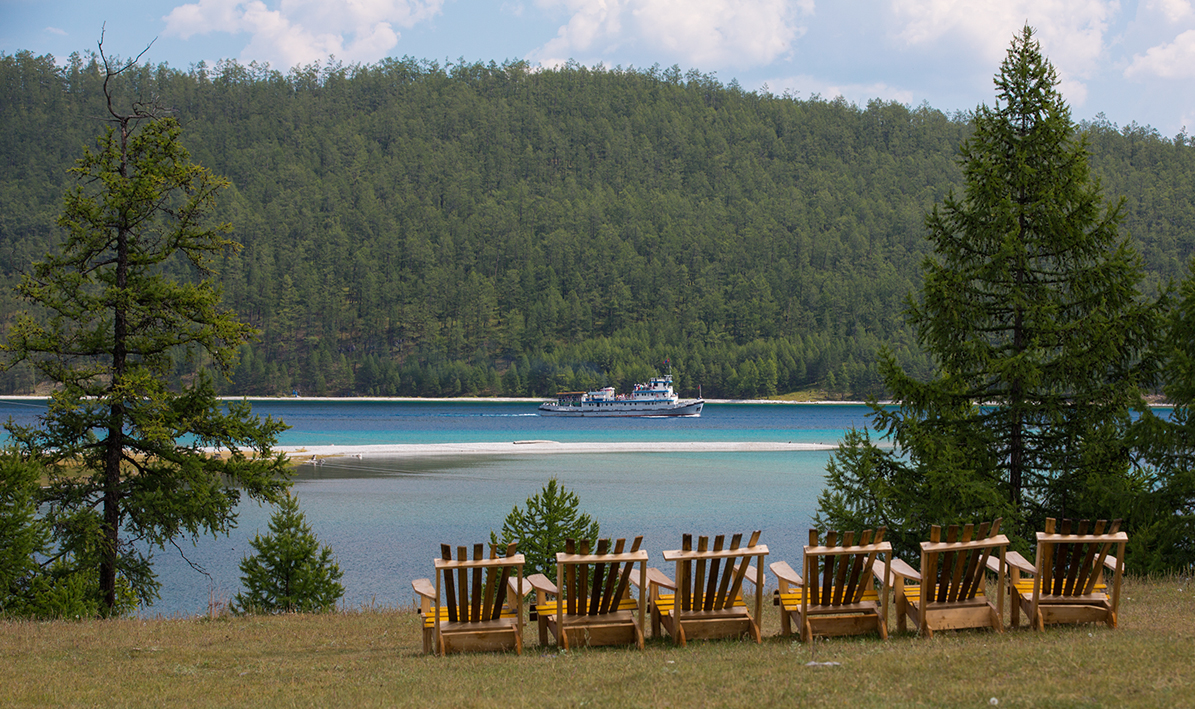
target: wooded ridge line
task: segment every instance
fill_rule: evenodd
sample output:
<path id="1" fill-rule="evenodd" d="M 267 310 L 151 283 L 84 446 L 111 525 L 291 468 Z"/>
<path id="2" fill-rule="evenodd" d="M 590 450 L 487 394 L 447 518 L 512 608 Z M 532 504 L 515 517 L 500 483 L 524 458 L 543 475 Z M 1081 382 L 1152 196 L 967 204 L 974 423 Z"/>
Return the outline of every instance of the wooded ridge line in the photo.
<path id="1" fill-rule="evenodd" d="M 317 64 L 285 73 L 229 61 L 182 70 L 148 64 L 120 76 L 126 99 L 155 99 L 176 109 L 192 159 L 231 181 L 218 210 L 244 248 L 216 265 L 226 304 L 261 332 L 220 392 L 228 395 L 539 396 L 611 385 L 622 391 L 662 370 L 668 358 L 683 396 L 754 399 L 805 389 L 852 400 L 884 393 L 872 366 L 880 346 L 889 346 L 906 371 L 932 371 L 901 316 L 906 296 L 920 284 L 926 211 L 961 183 L 956 151 L 970 129 L 969 116 L 876 101 L 866 105 L 746 91 L 695 71 L 586 68 L 534 69 L 524 62 L 440 64 L 407 58 L 366 65 Z M 0 155 L 0 311 L 5 323 L 23 306 L 11 293 L 19 274 L 56 244 L 67 169 L 101 130 L 103 76 L 89 56 L 74 55 L 68 66 L 24 52 L 0 57 Z M 1142 256 L 1152 288 L 1185 275 L 1195 236 L 1195 153 L 1186 134 L 1165 138 L 1149 127 L 1085 123 L 1093 168 L 1109 197 L 1126 196 L 1123 226 Z M 0 374 L 0 393 L 32 393 L 37 385 L 28 369 Z M 183 359 L 174 376 L 186 378 L 208 363 Z"/>

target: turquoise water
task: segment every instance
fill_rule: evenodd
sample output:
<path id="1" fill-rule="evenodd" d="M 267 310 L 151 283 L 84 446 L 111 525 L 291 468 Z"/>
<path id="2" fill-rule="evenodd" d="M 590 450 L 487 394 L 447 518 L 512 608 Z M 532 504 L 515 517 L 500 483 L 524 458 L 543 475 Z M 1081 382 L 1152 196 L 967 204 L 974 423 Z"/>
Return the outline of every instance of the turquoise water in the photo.
<path id="1" fill-rule="evenodd" d="M 515 505 L 521 506 L 553 477 L 578 494 L 582 509 L 600 521 L 604 537 L 643 535 L 654 565 L 665 566 L 660 552 L 679 547 L 682 533 L 717 535 L 762 530 L 761 541 L 770 547 L 769 561 L 784 559 L 797 566 L 823 478 L 828 452 L 659 453 L 469 456 L 446 458 L 334 458 L 298 467 L 293 491 L 320 541 L 333 547 L 344 576 L 347 607 L 405 605 L 411 601 L 410 579 L 430 575 L 441 543 L 456 545 L 485 541 Z M 543 439 L 568 441 L 783 441 L 836 444 L 849 426 L 863 426 L 868 409 L 862 406 L 708 404 L 700 418 L 575 419 L 537 416 L 534 403 L 464 403 L 314 402 L 255 402 L 255 412 L 280 418 L 293 426 L 279 441 L 286 445 L 433 443 Z M 249 540 L 267 530 L 270 509 L 250 503 L 241 506 L 240 524 L 231 536 L 180 543 L 182 554 L 208 574 L 197 572 L 175 549 L 156 554 L 155 567 L 163 584 L 161 600 L 143 612 L 148 615 L 190 615 L 205 612 L 209 599 L 228 599 L 239 590 L 239 561 L 251 551 Z M 38 405 L 0 400 L 0 414 L 34 420 Z"/>

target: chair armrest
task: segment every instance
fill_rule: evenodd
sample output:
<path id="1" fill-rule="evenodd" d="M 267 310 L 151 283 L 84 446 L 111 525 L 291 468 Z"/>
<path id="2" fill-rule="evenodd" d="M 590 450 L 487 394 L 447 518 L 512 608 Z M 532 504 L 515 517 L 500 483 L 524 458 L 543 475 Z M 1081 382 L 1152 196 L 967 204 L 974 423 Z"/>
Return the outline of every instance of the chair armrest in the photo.
<path id="1" fill-rule="evenodd" d="M 744 573 L 744 579 L 757 586 L 761 583 L 758 577 L 761 570 L 751 565 L 750 561 L 748 560 L 743 562 L 746 566 Z M 740 568 L 741 564 L 736 564 L 734 567 L 736 574 Z"/>
<path id="2" fill-rule="evenodd" d="M 1010 551 L 1006 553 L 1006 563 L 1010 566 L 1018 570 L 1023 574 L 1027 574 L 1031 576 L 1036 574 L 1036 567 L 1017 551 Z M 989 557 L 989 568 L 991 565 L 991 557 Z M 998 557 L 995 562 L 998 564 Z"/>
<path id="3" fill-rule="evenodd" d="M 1115 571 L 1117 562 L 1117 558 L 1110 555 L 1105 557 L 1104 562 L 1105 567 L 1112 571 Z"/>
<path id="4" fill-rule="evenodd" d="M 887 565 L 887 569 L 892 574 L 911 581 L 921 582 L 921 573 L 898 558 L 894 557 Z M 876 562 L 876 567 L 880 566 L 880 562 Z"/>
<path id="5" fill-rule="evenodd" d="M 508 588 L 510 593 L 525 596 L 533 591 L 528 578 L 524 577 L 522 580 L 522 588 L 518 588 L 518 578 L 513 575 L 507 578 L 507 582 Z"/>
<path id="6" fill-rule="evenodd" d="M 789 563 L 784 561 L 770 563 L 769 567 L 782 583 L 785 583 L 798 586 L 804 586 L 804 582 L 802 577 L 792 569 Z"/>
<path id="7" fill-rule="evenodd" d="M 676 585 L 668 576 L 658 569 L 650 566 L 646 571 L 647 582 L 649 586 L 659 586 L 676 591 Z M 637 574 L 632 574 L 632 580 L 638 587 L 638 581 Z"/>
<path id="8" fill-rule="evenodd" d="M 416 594 L 434 601 L 436 597 L 436 591 L 434 586 L 428 578 L 420 578 L 412 581 L 411 584 Z"/>
<path id="9" fill-rule="evenodd" d="M 525 578 L 525 582 L 526 580 L 535 591 L 553 595 L 557 595 L 559 591 L 555 584 L 550 581 L 544 574 L 534 574 Z"/>

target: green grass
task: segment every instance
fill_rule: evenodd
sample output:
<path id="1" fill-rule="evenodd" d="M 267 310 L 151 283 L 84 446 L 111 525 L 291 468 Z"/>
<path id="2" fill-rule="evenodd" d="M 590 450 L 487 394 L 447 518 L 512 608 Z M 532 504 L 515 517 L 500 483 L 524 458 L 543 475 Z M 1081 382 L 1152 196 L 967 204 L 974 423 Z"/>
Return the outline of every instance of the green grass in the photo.
<path id="1" fill-rule="evenodd" d="M 0 706 L 479 706 L 562 707 L 581 706 L 988 707 L 993 697 L 1000 707 L 1166 707 L 1195 705 L 1195 600 L 1185 578 L 1155 580 L 1126 579 L 1118 630 L 1093 625 L 1004 632 L 940 632 L 932 641 L 894 633 L 886 643 L 873 636 L 822 641 L 812 648 L 778 636 L 778 609 L 765 607 L 763 645 L 739 641 L 696 642 L 681 650 L 665 640 L 649 642 L 645 652 L 620 648 L 562 652 L 536 646 L 534 625 L 528 625 L 524 655 L 484 654 L 432 657 L 421 655 L 418 616 L 408 611 L 362 611 L 315 616 L 227 617 L 213 619 L 0 623 Z M 806 666 L 811 660 L 841 663 L 837 666 Z"/>

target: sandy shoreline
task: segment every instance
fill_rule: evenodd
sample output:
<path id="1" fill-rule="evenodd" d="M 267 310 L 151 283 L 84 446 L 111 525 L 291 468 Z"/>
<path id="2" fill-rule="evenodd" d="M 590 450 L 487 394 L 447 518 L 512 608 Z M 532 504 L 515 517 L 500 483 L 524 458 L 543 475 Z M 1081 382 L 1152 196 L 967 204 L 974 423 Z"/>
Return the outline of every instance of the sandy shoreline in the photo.
<path id="1" fill-rule="evenodd" d="M 784 442 L 692 442 L 688 441 L 664 442 L 560 442 L 548 440 L 525 440 L 504 442 L 470 442 L 439 444 L 405 444 L 280 446 L 276 449 L 288 453 L 297 463 L 309 458 L 342 457 L 411 457 L 481 455 L 565 454 L 589 454 L 635 452 L 749 452 L 834 450 L 836 445 Z"/>

